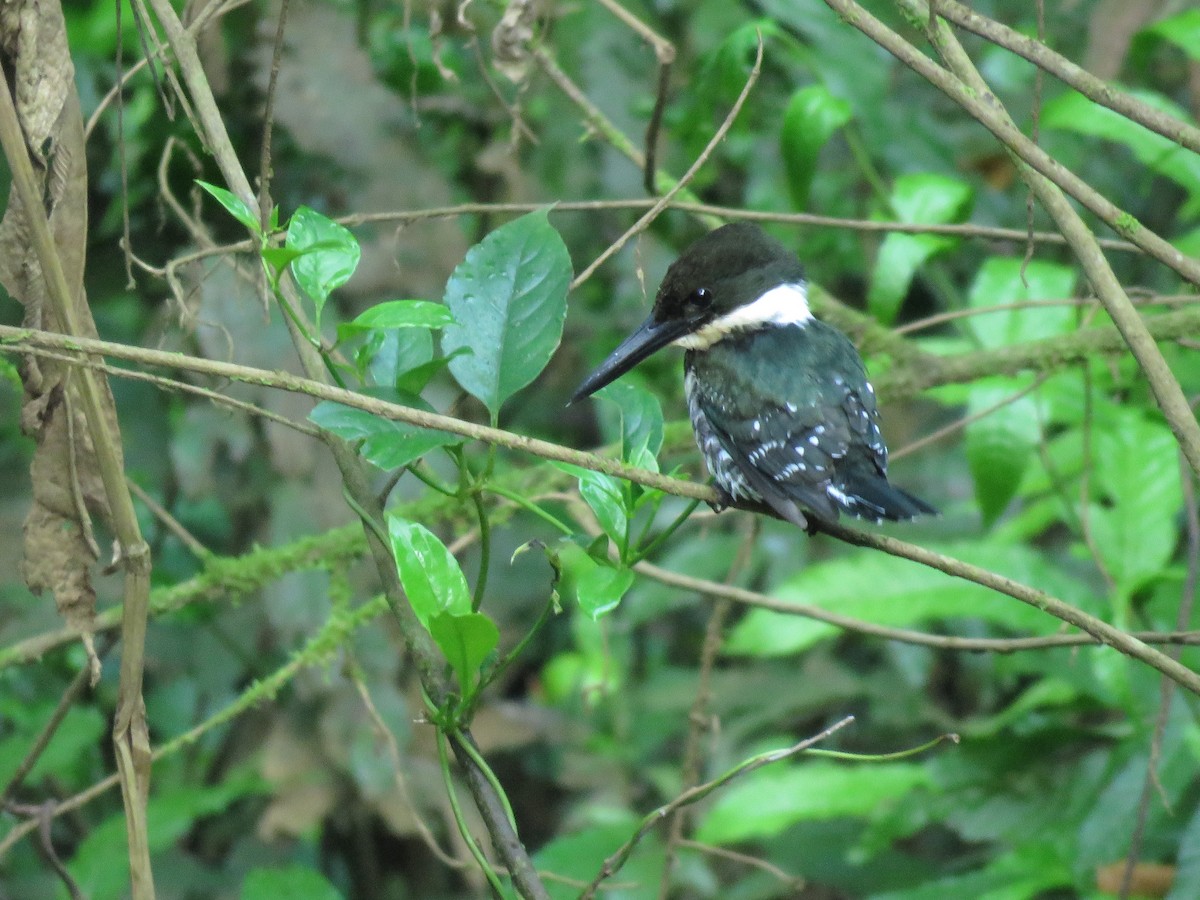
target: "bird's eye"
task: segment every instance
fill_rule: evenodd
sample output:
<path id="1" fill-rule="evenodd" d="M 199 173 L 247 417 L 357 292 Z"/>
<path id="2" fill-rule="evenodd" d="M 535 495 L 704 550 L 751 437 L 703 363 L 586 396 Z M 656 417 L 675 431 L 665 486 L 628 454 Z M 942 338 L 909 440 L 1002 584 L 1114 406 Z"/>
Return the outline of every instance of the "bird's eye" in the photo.
<path id="1" fill-rule="evenodd" d="M 706 288 L 701 287 L 697 289 L 688 297 L 686 302 L 687 306 L 696 311 L 705 311 L 711 306 L 712 300 L 712 293 Z"/>

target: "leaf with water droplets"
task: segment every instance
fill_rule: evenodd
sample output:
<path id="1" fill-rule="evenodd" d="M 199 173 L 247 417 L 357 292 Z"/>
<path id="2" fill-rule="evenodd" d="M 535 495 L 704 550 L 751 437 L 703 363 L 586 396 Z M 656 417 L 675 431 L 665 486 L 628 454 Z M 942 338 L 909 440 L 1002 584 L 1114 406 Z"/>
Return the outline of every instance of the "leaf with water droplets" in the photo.
<path id="1" fill-rule="evenodd" d="M 470 350 L 452 359 L 448 367 L 463 389 L 483 402 L 495 421 L 504 402 L 531 382 L 541 372 L 560 342 L 566 311 L 566 296 L 572 273 L 568 252 L 556 230 L 549 223 L 546 209 L 526 215 L 494 231 L 469 251 L 446 285 L 445 303 L 457 322 L 444 328 L 442 342 L 445 355 L 463 349 Z"/>

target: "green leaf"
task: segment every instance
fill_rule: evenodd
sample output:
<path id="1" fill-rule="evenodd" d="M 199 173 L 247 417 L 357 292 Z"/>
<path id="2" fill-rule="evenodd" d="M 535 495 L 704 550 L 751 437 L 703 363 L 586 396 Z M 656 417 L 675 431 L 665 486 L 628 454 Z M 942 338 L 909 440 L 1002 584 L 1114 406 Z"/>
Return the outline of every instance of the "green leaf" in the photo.
<path id="1" fill-rule="evenodd" d="M 225 773 L 220 781 L 210 784 L 162 785 L 149 800 L 147 808 L 149 850 L 154 854 L 167 850 L 183 838 L 202 818 L 226 811 L 235 801 L 266 792 L 266 786 L 258 776 L 244 768 Z M 126 826 L 124 814 L 119 811 L 90 829 L 77 848 L 69 864 L 71 871 L 84 895 L 93 898 L 122 898 L 128 896 L 129 878 L 128 854 L 114 852 L 114 847 L 126 847 Z"/>
<path id="2" fill-rule="evenodd" d="M 419 524 L 389 514 L 388 519 L 389 536 L 403 586 L 416 615 L 428 630 L 433 618 L 443 613 L 467 615 L 472 612 L 471 598 L 464 575 L 457 561 L 437 536 Z"/>
<path id="3" fill-rule="evenodd" d="M 1200 9 L 1184 9 L 1175 15 L 1156 22 L 1144 29 L 1143 33 L 1156 35 L 1174 44 L 1192 59 L 1200 62 Z"/>
<path id="4" fill-rule="evenodd" d="M 660 403 L 655 395 L 627 381 L 616 381 L 597 392 L 596 396 L 610 403 L 620 419 L 622 461 L 636 465 L 645 462 L 645 452 L 654 460 L 654 465 L 645 467 L 658 471 L 656 458 L 663 442 L 663 416 Z"/>
<path id="5" fill-rule="evenodd" d="M 319 871 L 298 865 L 277 868 L 260 868 L 252 870 L 247 874 L 243 882 L 240 900 L 278 900 L 283 897 L 289 900 L 342 900 L 343 896 Z"/>
<path id="6" fill-rule="evenodd" d="M 980 719 L 970 721 L 958 730 L 971 738 L 999 737 L 1014 726 L 1028 721 L 1034 712 L 1057 708 L 1068 708 L 1080 698 L 1081 692 L 1077 686 L 1068 681 L 1053 677 L 1046 677 L 1036 682 L 1000 712 Z"/>
<path id="7" fill-rule="evenodd" d="M 1200 895 L 1200 808 L 1196 808 L 1183 828 L 1176 861 L 1178 867 L 1172 889 L 1166 900 L 1187 900 Z"/>
<path id="8" fill-rule="evenodd" d="M 598 562 L 581 547 L 570 541 L 563 541 L 558 546 L 558 556 L 562 573 L 561 593 L 566 597 L 573 597 L 583 610 L 594 620 L 614 610 L 633 583 L 634 573 L 628 569 L 616 569 L 605 563 Z"/>
<path id="9" fill-rule="evenodd" d="M 1031 458 L 1042 437 L 1038 402 L 1033 396 L 1027 395 L 971 422 L 966 428 L 966 449 L 976 495 L 985 523 L 990 524 L 1002 513 L 1016 493 Z M 1028 378 L 992 380 L 971 385 L 967 416 L 972 416 L 1010 397 L 1028 383 Z"/>
<path id="10" fill-rule="evenodd" d="M 284 246 L 268 246 L 261 249 L 261 254 L 264 261 L 277 276 L 289 265 L 303 254 L 291 248 Z"/>
<path id="11" fill-rule="evenodd" d="M 367 370 L 375 384 L 382 387 L 399 387 L 398 381 L 407 373 L 432 361 L 433 357 L 433 340 L 429 331 L 418 329 L 389 329 L 369 332 L 362 346 L 356 351 L 355 358 L 360 370 Z M 404 386 L 410 393 L 419 394 L 426 384 L 422 383 L 414 389 L 411 385 Z"/>
<path id="12" fill-rule="evenodd" d="M 1033 300 L 1067 299 L 1073 295 L 1076 279 L 1075 269 L 1055 263 L 1033 260 L 1024 266 L 1022 259 L 1011 257 L 989 257 L 980 268 L 969 291 L 968 301 L 971 308 L 978 309 Z M 1000 311 L 972 316 L 968 319 L 969 325 L 983 347 L 996 348 L 1052 337 L 1074 331 L 1078 313 L 1071 305 L 1059 306 L 1033 307 Z"/>
<path id="13" fill-rule="evenodd" d="M 1042 839 L 1019 846 L 1011 852 L 995 856 L 982 869 L 926 882 L 908 889 L 872 894 L 872 900 L 939 900 L 968 897 L 974 900 L 1022 900 L 1055 895 L 1054 888 L 1065 888 L 1069 895 L 1075 895 L 1076 880 L 1071 870 L 1070 861 L 1061 854 L 1062 841 Z M 1094 893 L 1088 897 L 1099 898 Z"/>
<path id="14" fill-rule="evenodd" d="M 256 234 L 261 234 L 261 229 L 257 214 L 253 211 L 238 197 L 228 190 L 198 179 L 196 183 L 213 197 L 239 222 Z"/>
<path id="15" fill-rule="evenodd" d="M 620 548 L 624 548 L 626 538 L 627 518 L 621 486 L 617 480 L 602 473 L 583 469 L 579 474 L 580 493 L 593 511 L 605 532 Z"/>
<path id="16" fill-rule="evenodd" d="M 577 478 L 579 483 L 580 493 L 595 515 L 604 532 L 623 550 L 625 546 L 628 515 L 621 483 L 616 479 L 602 473 L 565 463 L 552 461 L 551 465 Z"/>
<path id="17" fill-rule="evenodd" d="M 445 302 L 457 322 L 443 330 L 443 350 L 448 354 L 464 348 L 471 352 L 452 359 L 449 368 L 463 389 L 483 402 L 495 420 L 503 403 L 540 373 L 560 342 L 566 311 L 566 296 L 572 273 L 568 252 L 556 230 L 550 224 L 545 210 L 526 215 L 495 230 L 468 252 L 447 283 Z"/>
<path id="18" fill-rule="evenodd" d="M 422 300 L 395 300 L 377 304 L 366 310 L 350 322 L 339 325 L 338 330 L 339 340 L 354 334 L 373 329 L 393 329 L 408 328 L 439 329 L 454 323 L 454 318 L 444 305 Z"/>
<path id="19" fill-rule="evenodd" d="M 480 613 L 455 614 L 445 611 L 429 620 L 428 627 L 431 635 L 453 668 L 464 696 L 473 695 L 479 669 L 499 643 L 499 630 L 489 617 Z"/>
<path id="20" fill-rule="evenodd" d="M 314 302 L 316 324 L 319 329 L 321 313 L 332 291 L 345 284 L 357 268 L 361 253 L 358 242 L 350 231 L 327 217 L 306 206 L 300 206 L 291 217 L 284 246 L 300 255 L 291 263 L 292 272 L 297 282 Z"/>
<path id="21" fill-rule="evenodd" d="M 1168 138 L 1156 133 L 1112 110 L 1102 106 L 1075 92 L 1067 92 L 1046 103 L 1041 117 L 1044 127 L 1066 130 L 1114 142 L 1124 146 L 1145 167 L 1173 181 L 1187 192 L 1189 200 L 1180 213 L 1184 220 L 1193 217 L 1200 209 L 1200 157 Z M 1192 117 L 1181 107 L 1157 93 L 1133 90 L 1131 94 L 1148 105 L 1181 121 L 1191 121 Z"/>
<path id="22" fill-rule="evenodd" d="M 578 577 L 576 581 L 576 596 L 582 610 L 595 620 L 609 613 L 615 609 L 633 584 L 634 572 L 629 569 L 617 569 L 597 564 L 594 568 Z"/>
<path id="23" fill-rule="evenodd" d="M 333 401 L 322 401 L 310 412 L 309 419 L 319 427 L 349 441 L 363 441 L 358 450 L 363 457 L 385 471 L 407 466 L 434 449 L 459 444 L 464 440 L 461 436 L 443 431 L 423 428 L 383 417 Z M 428 411 L 428 405 L 418 397 L 402 396 L 391 390 L 372 390 L 371 395 L 379 394 L 388 399 Z"/>
<path id="24" fill-rule="evenodd" d="M 591 823 L 577 832 L 559 835 L 539 850 L 533 858 L 539 872 L 553 872 L 578 884 L 570 884 L 547 879 L 546 886 L 552 900 L 576 900 L 580 893 L 579 885 L 590 882 L 607 858 L 638 830 L 640 822 L 623 810 L 614 809 L 605 812 L 601 821 Z M 642 841 L 615 878 L 623 884 L 640 885 L 645 889 L 616 889 L 600 892 L 613 900 L 633 900 L 648 896 L 648 886 L 657 884 L 664 866 L 664 854 L 661 838 L 653 832 Z"/>
<path id="25" fill-rule="evenodd" d="M 890 323 L 895 318 L 917 271 L 932 256 L 955 245 L 956 239 L 939 235 L 891 233 L 884 239 L 876 259 L 868 295 L 868 308 L 881 322 Z M 895 181 L 889 204 L 898 221 L 911 224 L 942 224 L 960 221 L 969 213 L 973 196 L 970 186 L 959 180 L 936 174 L 923 173 L 902 176 Z"/>
<path id="26" fill-rule="evenodd" d="M 807 206 L 820 152 L 832 135 L 852 119 L 852 109 L 848 102 L 836 96 L 825 85 L 812 85 L 795 91 L 784 113 L 780 139 L 782 156 L 795 209 L 805 210 Z"/>
<path id="27" fill-rule="evenodd" d="M 897 801 L 912 790 L 930 785 L 930 778 L 922 766 L 909 763 L 865 763 L 854 766 L 805 761 L 793 765 L 773 764 L 751 773 L 723 788 L 698 828 L 697 841 L 720 845 L 775 836 L 795 824 L 803 821 L 872 815 L 881 806 Z"/>
<path id="28" fill-rule="evenodd" d="M 1166 425 L 1146 419 L 1133 410 L 1116 410 L 1117 418 L 1112 424 L 1092 431 L 1092 456 L 1095 476 L 1092 486 L 1092 500 L 1103 499 L 1106 504 L 1092 503 L 1089 511 L 1092 536 L 1100 555 L 1113 578 L 1127 595 L 1148 579 L 1157 574 L 1172 556 L 1178 537 L 1177 517 L 1182 509 L 1183 498 L 1178 463 L 1178 446 Z"/>
<path id="29" fill-rule="evenodd" d="M 978 619 L 1019 633 L 1046 634 L 1057 628 L 1058 621 L 1022 603 L 982 587 L 898 558 L 865 552 L 809 566 L 769 592 L 775 599 L 820 606 L 824 610 L 883 625 L 909 627 L 943 619 Z M 835 626 L 807 618 L 758 609 L 750 612 L 731 632 L 725 647 L 726 653 L 755 656 L 775 656 L 795 653 L 841 633 Z M 934 549 L 1001 573 L 1026 584 L 1032 584 L 1076 604 L 1084 598 L 1083 585 L 1048 562 L 1041 554 L 1024 547 L 964 542 Z"/>
<path id="30" fill-rule="evenodd" d="M 969 184 L 956 178 L 930 173 L 916 173 L 897 177 L 888 203 L 900 222 L 912 224 L 942 224 L 960 221 L 970 212 L 974 193 Z"/>

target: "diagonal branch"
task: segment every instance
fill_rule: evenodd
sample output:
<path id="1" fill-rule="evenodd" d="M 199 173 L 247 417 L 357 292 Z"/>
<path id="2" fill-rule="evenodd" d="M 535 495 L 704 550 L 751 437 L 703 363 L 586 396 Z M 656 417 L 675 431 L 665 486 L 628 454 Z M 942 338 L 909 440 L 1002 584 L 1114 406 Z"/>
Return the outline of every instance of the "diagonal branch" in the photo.
<path id="1" fill-rule="evenodd" d="M 112 403 L 100 374 L 84 367 L 79 372 L 78 389 L 102 484 L 120 549 L 120 560 L 125 570 L 121 657 L 117 708 L 114 715 L 112 736 L 126 816 L 133 900 L 153 900 L 154 890 L 146 815 L 150 775 L 149 740 L 142 694 L 144 651 L 150 579 L 150 551 L 141 534 L 125 476 L 119 434 L 109 415 Z M 70 288 L 51 228 L 6 75 L 0 86 L 0 139 L 11 173 L 12 187 L 19 202 L 46 289 L 46 298 L 59 323 L 71 336 L 95 332 L 88 312 Z"/>
<path id="2" fill-rule="evenodd" d="M 1200 153 L 1200 129 L 1151 106 L 1117 87 L 1109 84 L 1055 51 L 1042 42 L 1021 33 L 996 20 L 989 18 L 954 0 L 934 0 L 932 5 L 936 14 L 960 27 L 1020 56 L 1095 102 L 1196 153 Z"/>
<path id="3" fill-rule="evenodd" d="M 408 651 L 417 666 L 425 693 L 438 705 L 445 703 L 448 692 L 442 658 L 407 600 L 390 546 L 380 537 L 384 510 L 373 488 L 369 467 L 344 440 L 322 431 L 322 436 L 341 474 L 346 497 L 362 517 L 367 543 L 386 597 L 401 630 Z M 229 188 L 253 209 L 258 200 L 239 161 L 201 63 L 193 37 L 184 28 L 169 0 L 149 0 L 172 48 L 197 115 L 196 128 L 204 138 Z M 507 816 L 496 814 L 503 804 L 494 787 L 474 761 L 456 742 L 455 752 L 496 849 L 519 894 L 536 900 L 549 896 Z M 282 298 L 290 308 L 290 314 L 284 317 L 301 366 L 311 382 L 328 388 L 325 361 L 306 335 L 315 331 L 302 317 L 300 300 L 290 281 L 281 282 Z M 271 198 L 263 196 L 260 215 Z"/>
<path id="4" fill-rule="evenodd" d="M 95 353 L 118 347 L 125 357 L 149 364 L 180 366 L 213 375 L 306 394 L 421 427 L 445 431 L 552 460 L 566 462 L 678 496 L 714 504 L 721 500 L 713 487 L 666 476 L 609 459 L 518 434 L 388 402 L 296 376 L 140 348 L 126 348 L 100 341 L 73 339 L 38 331 L 0 327 L 0 350 L 15 340 L 30 344 Z M 852 545 L 867 547 L 898 556 L 984 586 L 1033 606 L 1088 633 L 1099 642 L 1147 664 L 1200 697 L 1200 675 L 1142 641 L 1049 594 L 987 570 L 898 539 L 857 530 L 831 522 L 821 528 L 827 534 Z M 375 499 L 364 483 L 355 486 L 375 505 Z M 753 512 L 767 512 L 759 507 L 747 506 Z M 374 532 L 367 528 L 368 541 Z"/>
<path id="5" fill-rule="evenodd" d="M 853 0 L 824 0 L 847 23 L 860 30 L 903 63 L 943 92 L 993 134 L 1006 149 L 1097 216 L 1119 234 L 1192 283 L 1200 285 L 1200 262 L 1187 256 L 1095 190 L 1080 177 L 1066 168 L 1024 134 L 1007 114 L 986 84 L 966 80 L 963 71 L 944 69 Z M 929 19 L 929 9 L 919 0 L 903 3 L 904 13 L 922 28 Z M 946 28 L 949 41 L 955 39 Z M 943 39 L 938 37 L 939 45 L 945 46 Z"/>
<path id="6" fill-rule="evenodd" d="M 1125 213 L 1064 167 L 1023 134 L 988 87 L 947 25 L 932 15 L 924 0 L 895 0 L 901 11 L 926 29 L 926 34 L 950 68 L 939 66 L 853 0 L 825 0 L 839 15 L 949 96 L 998 138 L 1017 163 L 1020 173 L 1068 241 L 1088 279 L 1145 374 L 1159 406 L 1194 471 L 1200 473 L 1200 428 L 1180 387 L 1141 318 L 1121 286 L 1087 226 L 1065 197 L 1067 193 L 1155 258 L 1194 283 L 1200 284 L 1200 261 L 1188 257 Z"/>

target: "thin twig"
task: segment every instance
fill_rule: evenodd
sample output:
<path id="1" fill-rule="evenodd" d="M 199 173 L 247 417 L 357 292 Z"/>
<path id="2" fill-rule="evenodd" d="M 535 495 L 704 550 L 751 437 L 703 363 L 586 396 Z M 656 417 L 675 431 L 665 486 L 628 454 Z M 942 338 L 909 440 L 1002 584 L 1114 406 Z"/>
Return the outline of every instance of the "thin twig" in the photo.
<path id="1" fill-rule="evenodd" d="M 853 716 L 847 716 L 816 735 L 787 748 L 754 756 L 713 780 L 686 790 L 671 801 L 644 817 L 639 828 L 619 849 L 606 859 L 598 874 L 580 896 L 580 900 L 591 900 L 602 883 L 618 871 L 641 840 L 660 822 L 676 810 L 702 800 L 714 791 L 735 779 L 766 765 L 783 760 L 803 752 L 826 739 L 855 720 Z"/>
<path id="2" fill-rule="evenodd" d="M 711 727 L 707 710 L 712 699 L 711 682 L 712 673 L 723 642 L 725 624 L 733 602 L 725 597 L 714 602 L 706 627 L 695 691 L 695 695 L 688 717 L 688 729 L 681 768 L 681 786 L 689 789 L 699 782 L 701 766 L 701 737 Z M 677 847 L 683 839 L 687 811 L 681 807 L 673 813 L 669 827 L 659 891 L 660 900 L 669 897 Z M 724 585 L 732 585 L 748 563 L 759 531 L 757 519 L 750 518 L 742 540 L 724 579 Z"/>
<path id="3" fill-rule="evenodd" d="M 916 319 L 893 328 L 893 334 L 902 335 L 924 330 L 946 323 L 963 319 L 1035 308 L 1074 307 L 1088 309 L 1098 308 L 1099 304 L 1094 296 L 1057 299 L 1030 300 L 947 311 Z M 1131 299 L 1140 307 L 1162 305 L 1175 307 L 1192 305 L 1200 303 L 1200 295 L 1190 294 L 1152 295 L 1134 298 L 1131 290 Z"/>
<path id="4" fill-rule="evenodd" d="M 383 519 L 367 463 L 344 441 L 324 431 L 321 436 L 342 477 L 344 493 L 364 512 L 365 539 L 389 606 L 398 623 L 408 653 L 418 671 L 425 694 L 439 707 L 447 701 L 448 691 L 442 655 L 420 623 L 403 589 L 390 545 L 379 538 L 367 524 Z M 195 42 L 183 27 L 169 0 L 149 0 L 172 46 L 197 112 L 197 130 L 204 138 L 229 189 L 245 203 L 254 203 L 256 198 L 228 134 L 226 125 L 201 64 Z M 548 896 L 521 841 L 499 810 L 501 803 L 492 786 L 468 757 L 454 750 L 465 771 L 467 783 L 492 840 L 520 895 L 536 900 Z M 303 371 L 314 384 L 322 384 L 329 376 L 324 356 L 308 339 L 314 328 L 303 313 L 296 285 L 288 278 L 279 285 L 279 301 L 293 311 L 284 320 Z"/>
<path id="5" fill-rule="evenodd" d="M 614 460 L 506 431 L 392 403 L 297 376 L 138 348 L 132 348 L 89 339 L 69 338 L 45 332 L 0 326 L 0 350 L 16 341 L 22 351 L 37 346 L 119 355 L 150 365 L 166 365 L 301 393 L 325 400 L 330 400 L 420 427 L 441 430 L 552 460 L 566 462 L 679 496 L 714 504 L 721 500 L 714 488 L 645 470 Z M 979 567 L 894 538 L 858 531 L 832 522 L 821 530 L 848 543 L 890 553 L 987 587 L 1042 610 L 1091 634 L 1100 642 L 1145 663 L 1171 678 L 1200 696 L 1200 676 L 1141 641 L 1055 597 Z M 363 494 L 374 504 L 373 492 L 364 483 Z"/>
<path id="6" fill-rule="evenodd" d="M 203 560 L 213 554 L 184 526 L 164 507 L 135 481 L 127 476 L 127 483 L 130 490 L 154 516 L 169 531 L 198 559 Z"/>
<path id="7" fill-rule="evenodd" d="M 670 209 L 710 217 L 710 221 L 738 220 L 828 228 L 839 228 L 866 233 L 897 233 L 941 235 L 971 239 L 1017 243 L 1031 237 L 1024 229 L 960 223 L 926 224 L 820 215 L 808 213 L 771 212 L 688 201 L 677 201 L 670 204 Z M 420 209 L 347 214 L 336 219 L 348 227 L 371 223 L 413 222 L 470 215 L 510 213 L 518 214 L 547 208 L 547 202 L 468 203 Z M 554 201 L 554 212 L 592 212 L 608 210 L 645 209 L 655 204 L 657 199 L 631 198 L 632 199 Z M 1121 252 L 1142 253 L 1141 249 L 1128 241 L 1105 238 L 1098 240 L 1103 248 Z M 1059 232 L 1035 232 L 1031 238 L 1039 243 L 1065 245 L 1067 241 Z"/>
<path id="8" fill-rule="evenodd" d="M 272 175 L 272 142 L 276 91 L 281 64 L 287 16 L 290 8 L 290 0 L 280 0 L 277 25 L 274 40 L 265 101 L 262 128 L 259 170 L 258 210 L 260 227 L 265 234 L 269 229 L 271 207 L 270 186 Z"/>
<path id="9" fill-rule="evenodd" d="M 763 40 L 759 33 L 755 62 L 740 93 L 720 126 L 698 157 L 680 179 L 645 213 L 571 282 L 570 289 L 574 290 L 589 278 L 604 262 L 615 254 L 632 238 L 646 229 L 661 213 L 680 192 L 684 191 L 732 126 L 750 93 L 760 74 L 763 55 Z"/>
<path id="10" fill-rule="evenodd" d="M 0 810 L 5 809 L 25 779 L 43 753 L 58 728 L 91 678 L 92 671 L 90 665 L 84 665 L 63 693 L 55 709 L 37 736 L 0 794 Z M 97 648 L 97 654 L 103 656 L 108 650 L 107 643 Z"/>
<path id="11" fill-rule="evenodd" d="M 832 612 L 817 606 L 775 598 L 761 593 L 667 570 L 648 563 L 639 563 L 634 568 L 641 574 L 661 583 L 714 598 L 728 599 L 741 605 L 820 621 L 845 631 L 902 643 L 955 651 L 1009 653 L 1022 651 L 1098 645 L 1100 641 L 1088 634 L 1075 633 L 1016 638 L 970 638 L 889 627 Z M 1132 637 L 1146 643 L 1176 645 L 1200 646 L 1200 631 L 1164 632 L 1131 632 Z"/>
<path id="12" fill-rule="evenodd" d="M 889 459 L 894 461 L 940 441 L 966 428 L 973 423 L 989 416 L 1001 409 L 1011 405 L 1039 388 L 1049 377 L 1048 373 L 1036 377 L 1031 384 L 982 409 L 958 419 L 929 433 L 890 453 Z"/>
<path id="13" fill-rule="evenodd" d="M 857 28 L 944 93 L 986 128 L 1023 163 L 1031 167 L 1106 223 L 1116 232 L 1140 247 L 1149 255 L 1193 283 L 1200 284 L 1200 262 L 1188 257 L 1109 200 L 1031 141 L 1009 117 L 986 85 L 968 84 L 962 80 L 962 72 L 954 73 L 942 67 L 872 15 L 855 0 L 825 0 L 846 22 Z M 907 13 L 912 13 L 920 20 L 928 17 L 928 8 L 922 0 L 896 0 Z M 948 28 L 940 30 L 939 44 L 947 37 L 954 38 Z M 1045 198 L 1039 197 L 1045 207 Z"/>
<path id="14" fill-rule="evenodd" d="M 772 877 L 782 882 L 789 892 L 788 896 L 792 896 L 802 888 L 807 881 L 802 877 L 791 875 L 782 869 L 766 860 L 723 847 L 707 844 L 685 838 L 678 841 L 679 848 L 694 850 L 698 852 L 762 870 Z"/>
<path id="15" fill-rule="evenodd" d="M 95 454 L 95 460 L 125 569 L 123 637 L 119 681 L 119 696 L 112 735 L 125 809 L 133 900 L 153 900 L 154 890 L 146 815 L 149 787 L 149 743 L 142 693 L 144 648 L 151 566 L 148 546 L 142 537 L 130 493 L 126 486 L 119 433 L 110 417 L 112 397 L 97 373 L 84 368 L 75 382 Z M 70 286 L 47 217 L 38 177 L 34 171 L 6 75 L 0 86 L 0 139 L 10 168 L 12 188 L 21 205 L 29 244 L 37 259 L 44 282 L 47 304 L 65 331 L 72 336 L 95 332 L 89 311 Z"/>
<path id="16" fill-rule="evenodd" d="M 950 29 L 939 20 L 931 22 L 925 33 L 950 69 L 942 69 L 877 20 L 858 19 L 854 24 L 961 105 L 969 114 L 992 131 L 1018 165 L 1018 171 L 1067 240 L 1091 286 L 1125 340 L 1143 372 L 1156 401 L 1194 472 L 1200 473 L 1200 427 L 1179 384 L 1087 226 L 1066 195 L 1072 197 L 1152 256 L 1196 285 L 1200 283 L 1200 261 L 1187 256 L 1106 199 L 1025 137 L 993 94 Z M 904 13 L 920 15 L 929 12 L 925 0 L 894 0 Z M 851 0 L 825 0 L 838 7 L 853 6 L 864 12 Z"/>
<path id="17" fill-rule="evenodd" d="M 1042 41 L 1031 38 L 954 0 L 937 0 L 936 11 L 938 15 L 1002 48 L 1020 56 L 1095 102 L 1196 153 L 1200 153 L 1200 129 L 1149 105 L 1112 84 L 1104 81 L 1053 50 Z"/>

